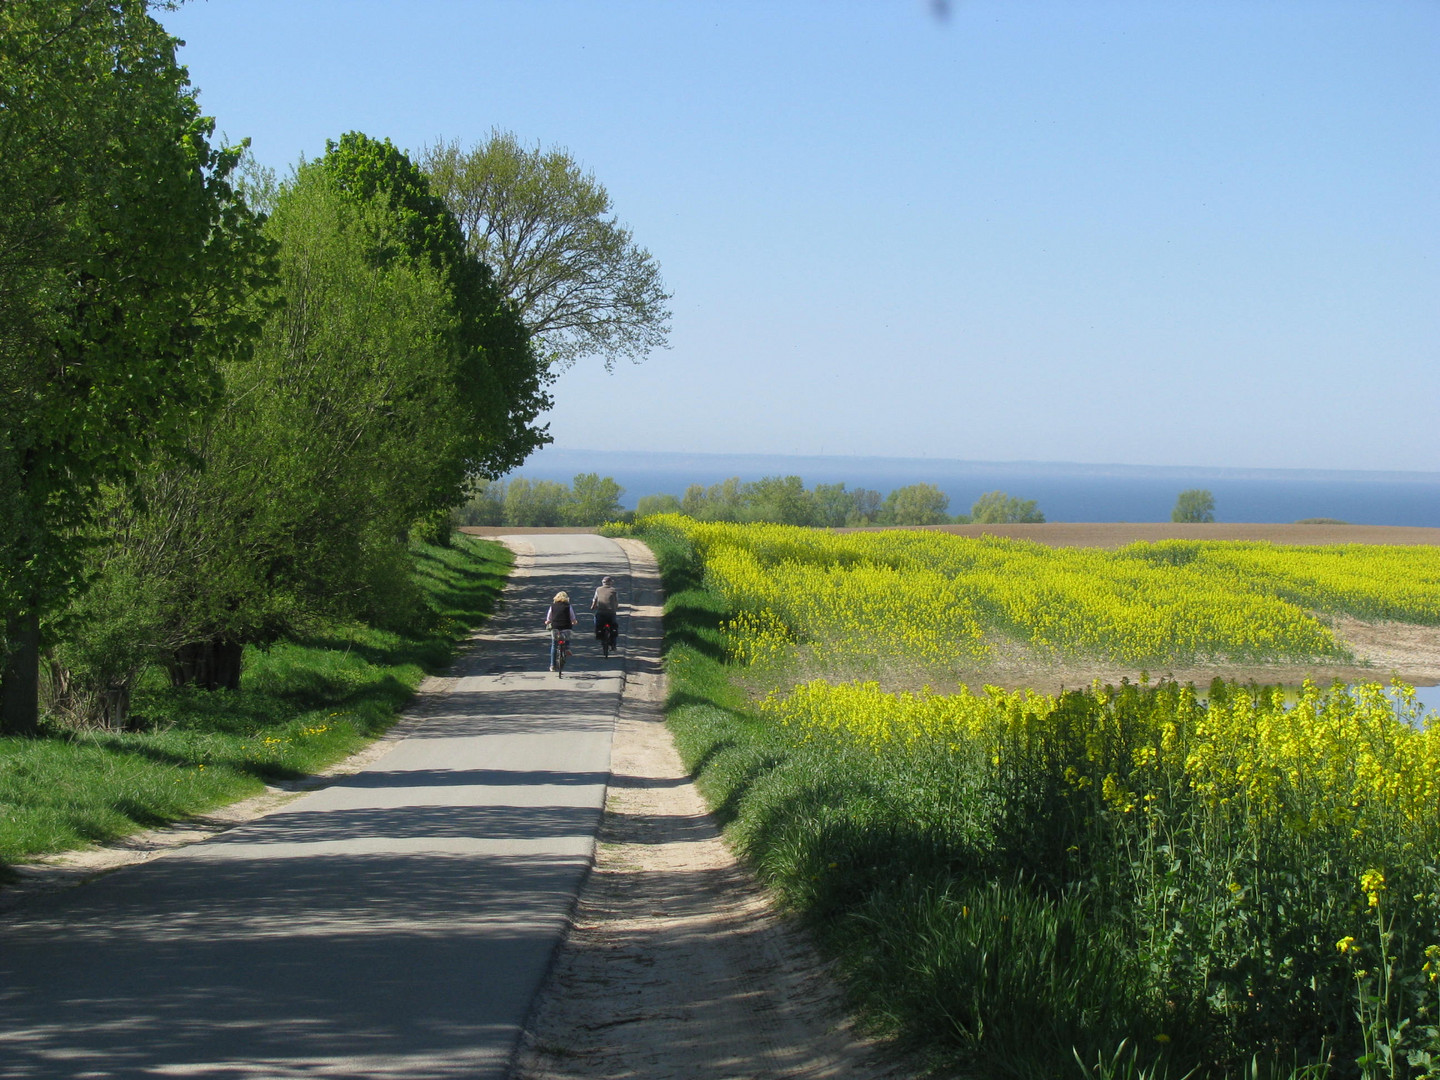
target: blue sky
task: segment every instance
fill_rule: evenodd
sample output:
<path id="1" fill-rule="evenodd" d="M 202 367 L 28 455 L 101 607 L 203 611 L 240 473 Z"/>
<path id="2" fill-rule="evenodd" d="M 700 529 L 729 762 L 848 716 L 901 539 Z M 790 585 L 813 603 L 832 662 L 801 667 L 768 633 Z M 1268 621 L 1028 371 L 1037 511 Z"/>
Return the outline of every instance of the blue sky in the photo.
<path id="1" fill-rule="evenodd" d="M 499 126 L 532 143 L 565 147 L 610 189 L 618 216 L 657 258 L 673 296 L 672 348 L 611 373 L 584 361 L 559 379 L 550 426 L 558 447 L 1293 468 L 1440 470 L 1440 3 L 1355 1 L 952 2 L 948 19 L 920 0 L 623 3 L 498 0 L 193 0 L 163 21 L 178 35 L 203 107 L 230 137 L 250 136 L 258 159 L 281 170 L 350 129 L 416 149 L 442 138 L 474 143 Z"/>

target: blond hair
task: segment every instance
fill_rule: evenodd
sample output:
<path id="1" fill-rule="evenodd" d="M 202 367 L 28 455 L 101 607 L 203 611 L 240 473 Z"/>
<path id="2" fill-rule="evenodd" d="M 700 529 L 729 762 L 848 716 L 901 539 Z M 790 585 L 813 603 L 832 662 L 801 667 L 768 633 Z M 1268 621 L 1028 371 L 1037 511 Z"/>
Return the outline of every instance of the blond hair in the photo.
<path id="1" fill-rule="evenodd" d="M 568 603 L 569 599 L 568 592 L 562 591 L 556 594 L 554 598 L 554 602 L 561 602 Z"/>

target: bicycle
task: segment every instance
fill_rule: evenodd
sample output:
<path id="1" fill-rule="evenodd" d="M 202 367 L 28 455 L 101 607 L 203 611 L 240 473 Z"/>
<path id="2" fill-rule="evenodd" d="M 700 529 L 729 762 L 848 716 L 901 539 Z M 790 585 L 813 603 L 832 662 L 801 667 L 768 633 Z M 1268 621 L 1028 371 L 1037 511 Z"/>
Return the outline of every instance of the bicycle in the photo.
<path id="1" fill-rule="evenodd" d="M 603 654 L 606 658 L 616 649 L 618 638 L 618 628 L 615 615 L 597 615 L 595 635 L 601 644 Z"/>
<path id="2" fill-rule="evenodd" d="M 561 630 L 552 630 L 555 645 L 554 650 L 555 661 L 554 668 L 558 677 L 563 677 L 563 669 L 570 655 L 570 639 L 571 633 L 569 629 Z"/>

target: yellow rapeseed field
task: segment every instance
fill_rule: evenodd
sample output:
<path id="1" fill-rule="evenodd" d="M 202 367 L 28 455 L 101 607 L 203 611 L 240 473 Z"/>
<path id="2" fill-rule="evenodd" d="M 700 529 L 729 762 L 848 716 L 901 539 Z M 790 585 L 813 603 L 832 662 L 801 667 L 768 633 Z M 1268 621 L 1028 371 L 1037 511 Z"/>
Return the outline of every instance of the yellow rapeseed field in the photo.
<path id="1" fill-rule="evenodd" d="M 704 558 L 708 585 L 723 595 L 736 613 L 732 637 L 736 657 L 747 663 L 778 655 L 799 642 L 826 661 L 900 654 L 915 662 L 942 666 L 958 658 L 983 659 L 995 640 L 1011 639 L 1042 653 L 1153 666 L 1211 660 L 1270 661 L 1345 660 L 1348 656 L 1322 619 L 1332 613 L 1440 624 L 1440 551 L 1426 547 L 1345 546 L 1280 548 L 1266 543 L 1175 541 L 1140 543 L 1115 551 L 1048 548 L 1028 541 L 911 531 L 847 534 L 767 524 L 699 523 L 676 517 L 652 519 L 683 531 Z"/>
<path id="2" fill-rule="evenodd" d="M 1440 1076 L 1440 970 L 1440 723 L 1422 714 L 1407 686 L 1208 687 L 1125 683 L 1050 695 L 1023 690 L 889 691 L 897 663 L 934 685 L 954 685 L 999 649 L 1045 660 L 1079 658 L 1157 669 L 1191 663 L 1351 660 L 1327 624 L 1331 615 L 1440 624 L 1440 550 L 1427 547 L 1298 547 L 1216 540 L 1140 543 L 1116 550 L 1049 548 L 1025 541 L 910 531 L 845 534 L 765 524 L 702 523 L 667 515 L 642 526 L 682 538 L 723 611 L 726 653 L 760 701 L 753 722 L 698 708 L 691 723 L 719 748 L 754 741 L 755 764 L 736 772 L 746 793 L 761 761 L 767 793 L 739 811 L 749 852 L 799 905 L 854 917 L 848 962 L 868 983 L 882 1013 L 916 1033 L 941 1032 L 969 1054 L 992 1044 L 1031 1053 L 1035 1015 L 1076 1046 L 1132 1037 L 1158 1069 L 1174 1055 L 1175 1074 L 1239 1075 L 1251 1055 L 1293 1051 L 1295 1076 L 1336 1061 L 1334 1076 Z"/>

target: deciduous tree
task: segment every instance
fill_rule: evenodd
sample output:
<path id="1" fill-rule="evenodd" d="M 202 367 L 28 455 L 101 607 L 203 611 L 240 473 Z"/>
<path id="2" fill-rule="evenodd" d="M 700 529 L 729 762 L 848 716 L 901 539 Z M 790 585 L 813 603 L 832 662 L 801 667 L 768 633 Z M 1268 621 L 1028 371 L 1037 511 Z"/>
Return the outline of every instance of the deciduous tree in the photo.
<path id="1" fill-rule="evenodd" d="M 885 500 L 883 515 L 891 523 L 898 525 L 931 525 L 948 523 L 949 518 L 946 512 L 949 504 L 948 496 L 932 484 L 920 483 L 892 490 Z"/>
<path id="2" fill-rule="evenodd" d="M 1042 523 L 1046 520 L 1039 510 L 1035 500 L 1022 500 L 997 490 L 983 494 L 972 506 L 971 521 L 978 524 Z"/>
<path id="3" fill-rule="evenodd" d="M 453 376 L 461 404 L 469 413 L 464 461 L 443 480 L 455 491 L 449 505 L 457 503 L 466 476 L 498 477 L 522 463 L 537 448 L 550 440 L 545 428 L 535 426 L 536 417 L 553 403 L 544 388 L 552 381 L 545 359 L 538 355 L 531 340 L 537 330 L 527 324 L 523 306 L 507 295 L 508 289 L 479 249 L 468 243 L 461 225 L 418 166 L 390 142 L 352 131 L 330 143 L 320 164 L 343 190 L 359 200 L 378 200 L 387 207 L 395 227 L 382 244 L 401 244 L 412 258 L 425 258 L 448 279 L 454 297 L 458 354 Z M 390 257 L 382 245 L 375 257 Z"/>
<path id="4" fill-rule="evenodd" d="M 564 524 L 565 511 L 570 498 L 569 486 L 561 482 L 545 480 L 531 481 L 523 477 L 517 477 L 507 482 L 505 496 L 505 520 L 508 525 L 527 527 L 554 527 Z"/>
<path id="5" fill-rule="evenodd" d="M 201 116 L 170 37 L 150 15 L 147 0 L 12 0 L 0 5 L 0 306 L 0 496 L 5 499 L 0 566 L 11 601 L 4 623 L 5 663 L 0 679 L 0 730 L 28 732 L 36 728 L 41 619 L 78 588 L 85 530 L 102 483 L 125 480 L 160 448 L 176 447 L 218 398 L 217 360 L 243 354 L 256 324 L 241 302 L 263 270 L 264 250 L 257 223 L 229 186 L 239 152 L 212 147 L 213 123 Z"/>
<path id="6" fill-rule="evenodd" d="M 421 159 L 435 191 L 459 218 L 470 251 L 494 271 L 496 286 L 515 303 L 528 331 L 538 339 L 545 357 L 560 370 L 584 356 L 599 355 L 610 368 L 621 357 L 637 360 L 668 342 L 670 311 L 657 262 L 614 217 L 608 191 L 563 149 L 526 149 L 513 134 L 496 130 L 487 141 L 466 151 L 453 141 L 428 148 Z"/>
<path id="7" fill-rule="evenodd" d="M 1215 521 L 1215 501 L 1212 493 L 1205 489 L 1188 489 L 1180 493 L 1172 513 L 1172 522 L 1183 523 L 1210 523 Z"/>
<path id="8" fill-rule="evenodd" d="M 601 477 L 595 473 L 585 473 L 576 476 L 573 481 L 566 515 L 571 525 L 579 526 L 597 526 L 617 519 L 622 510 L 620 502 L 624 489 L 611 477 Z"/>
<path id="9" fill-rule="evenodd" d="M 741 492 L 745 505 L 744 516 L 746 520 L 805 526 L 812 523 L 814 516 L 813 496 L 805 489 L 802 477 L 792 475 L 784 477 L 772 476 L 744 485 Z"/>

